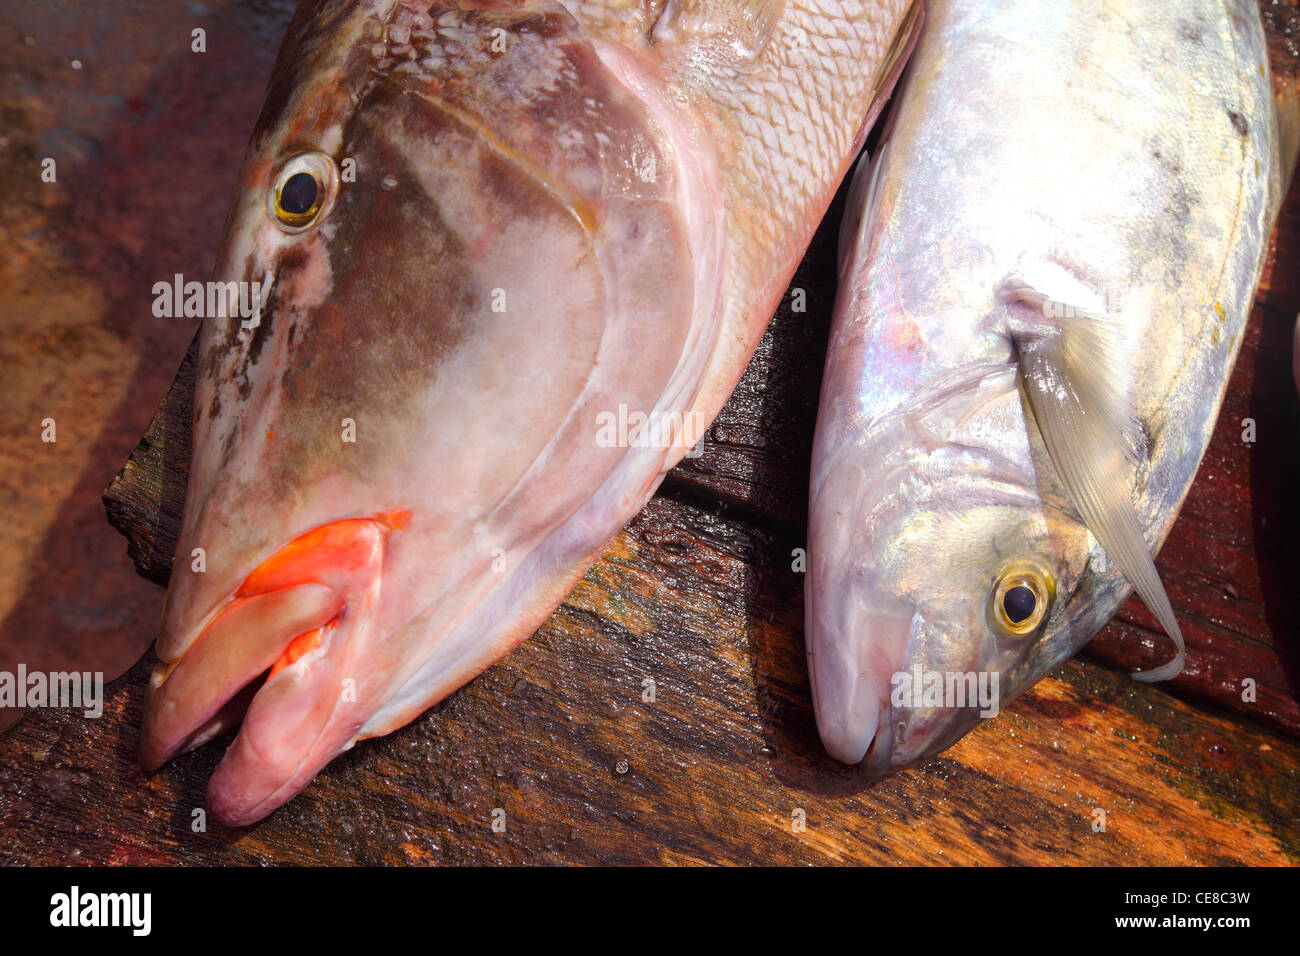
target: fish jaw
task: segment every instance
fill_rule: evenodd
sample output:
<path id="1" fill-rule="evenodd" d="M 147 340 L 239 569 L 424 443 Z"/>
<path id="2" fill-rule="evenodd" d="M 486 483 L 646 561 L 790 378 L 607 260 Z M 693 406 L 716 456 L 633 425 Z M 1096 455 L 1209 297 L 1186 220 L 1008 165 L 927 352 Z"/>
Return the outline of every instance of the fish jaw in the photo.
<path id="1" fill-rule="evenodd" d="M 165 660 L 154 672 L 147 690 L 141 736 L 140 762 L 150 771 L 243 720 L 239 737 L 223 759 L 209 786 L 209 804 L 216 818 L 231 824 L 245 823 L 264 815 L 298 791 L 327 761 L 351 743 L 366 714 L 355 702 L 367 699 L 366 675 L 375 669 L 361 666 L 377 653 L 373 624 L 375 605 L 382 588 L 385 540 L 407 522 L 408 512 L 334 521 L 300 536 L 256 567 L 222 606 L 193 635 L 177 658 Z M 270 672 L 258 689 L 256 681 Z"/>
<path id="2" fill-rule="evenodd" d="M 929 585 L 920 568 L 909 566 L 911 541 L 928 540 L 938 545 L 937 535 L 924 512 L 934 500 L 909 501 L 906 473 L 915 461 L 932 469 L 941 450 L 909 447 L 902 421 L 833 450 L 826 445 L 830 431 L 819 432 L 814 454 L 814 488 L 810 503 L 809 542 L 805 635 L 815 715 L 819 733 L 829 755 L 846 764 L 859 764 L 870 754 L 868 769 L 890 769 L 897 753 L 915 749 L 910 740 L 895 740 L 917 725 L 893 709 L 895 679 L 919 663 L 924 648 L 933 648 L 928 620 L 941 593 L 921 594 Z M 972 647 L 966 633 L 940 645 L 956 652 Z"/>
<path id="3" fill-rule="evenodd" d="M 844 605 L 816 604 L 818 618 L 807 621 L 809 671 L 819 735 L 828 753 L 835 759 L 851 765 L 860 763 L 876 741 L 878 730 L 890 728 L 889 694 L 892 675 L 903 668 L 912 622 L 906 615 L 863 611 L 849 620 L 831 620 L 834 611 L 844 612 Z M 833 574 L 818 574 L 818 580 L 832 586 Z"/>

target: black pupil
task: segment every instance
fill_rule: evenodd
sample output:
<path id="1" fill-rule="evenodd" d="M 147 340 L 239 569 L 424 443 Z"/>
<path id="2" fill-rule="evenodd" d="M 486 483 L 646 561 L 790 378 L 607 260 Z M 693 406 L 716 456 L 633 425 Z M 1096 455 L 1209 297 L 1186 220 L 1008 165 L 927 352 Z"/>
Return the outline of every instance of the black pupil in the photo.
<path id="1" fill-rule="evenodd" d="M 1017 624 L 1021 623 L 1032 615 L 1036 606 L 1036 597 L 1031 589 L 1022 585 L 1017 585 L 1007 590 L 1004 595 L 1003 602 L 1004 611 L 1011 622 Z"/>
<path id="2" fill-rule="evenodd" d="M 280 206 L 286 212 L 292 215 L 302 215 L 310 211 L 315 204 L 318 190 L 315 178 L 307 172 L 300 172 L 290 177 L 281 189 L 280 200 Z"/>

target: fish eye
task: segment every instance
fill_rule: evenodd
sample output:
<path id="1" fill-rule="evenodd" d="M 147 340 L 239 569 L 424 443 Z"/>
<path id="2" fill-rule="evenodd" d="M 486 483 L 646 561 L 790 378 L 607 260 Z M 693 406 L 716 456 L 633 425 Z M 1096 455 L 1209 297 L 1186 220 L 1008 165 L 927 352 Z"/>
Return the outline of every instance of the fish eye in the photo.
<path id="1" fill-rule="evenodd" d="M 1002 601 L 1003 611 L 1005 615 L 1011 623 L 1019 625 L 1033 614 L 1036 607 L 1037 600 L 1034 591 L 1022 584 L 1017 584 L 1004 592 Z"/>
<path id="2" fill-rule="evenodd" d="M 313 152 L 296 155 L 282 166 L 268 194 L 268 210 L 272 219 L 286 232 L 297 233 L 311 227 L 324 217 L 332 205 L 338 182 L 337 170 L 331 158 L 322 153 Z"/>
<path id="3" fill-rule="evenodd" d="M 1054 583 L 1051 576 L 1034 567 L 1022 564 L 1006 569 L 999 575 L 991 595 L 990 617 L 997 631 L 1007 636 L 1020 637 L 1033 633 L 1046 620 L 1054 594 Z"/>

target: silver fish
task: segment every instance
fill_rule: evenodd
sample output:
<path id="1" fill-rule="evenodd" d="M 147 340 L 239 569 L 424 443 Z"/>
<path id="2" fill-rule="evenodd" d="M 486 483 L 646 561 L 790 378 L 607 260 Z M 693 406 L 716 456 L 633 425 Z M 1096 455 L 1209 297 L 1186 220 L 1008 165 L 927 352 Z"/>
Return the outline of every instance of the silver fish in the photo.
<path id="1" fill-rule="evenodd" d="M 288 800 L 340 751 L 404 725 L 532 634 L 725 402 L 912 43 L 920 14 L 909 0 L 787 3 L 782 0 L 643 0 L 431 3 L 426 0 L 313 0 L 300 6 L 288 32 L 247 156 L 219 255 L 217 279 L 271 289 L 255 318 L 206 317 L 202 330 L 192 465 L 182 530 L 142 726 L 141 761 L 149 769 L 243 722 L 209 784 L 208 807 L 223 822 L 247 825 Z"/>
<path id="2" fill-rule="evenodd" d="M 1183 638 L 1151 557 L 1169 531 L 1207 446 L 1255 292 L 1281 183 L 1265 36 L 1254 0 L 935 0 L 873 161 L 858 168 L 841 239 L 841 279 L 824 379 L 812 466 L 806 632 L 817 723 L 826 748 L 837 759 L 881 772 L 936 754 L 1078 650 L 1135 589 L 1175 644 L 1169 663 L 1134 676 L 1155 681 L 1180 672 Z"/>

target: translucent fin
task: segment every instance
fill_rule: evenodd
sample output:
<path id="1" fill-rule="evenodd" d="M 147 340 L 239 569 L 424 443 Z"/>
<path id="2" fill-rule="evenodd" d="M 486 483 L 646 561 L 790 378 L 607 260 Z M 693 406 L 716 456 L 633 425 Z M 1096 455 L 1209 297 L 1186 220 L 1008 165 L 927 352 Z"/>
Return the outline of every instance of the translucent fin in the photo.
<path id="1" fill-rule="evenodd" d="M 1276 93 L 1274 106 L 1278 129 L 1278 143 L 1280 163 L 1281 186 L 1277 198 L 1278 208 L 1287 193 L 1300 155 L 1300 92 L 1295 85 L 1286 85 Z M 1276 220 L 1279 209 L 1275 208 L 1272 211 L 1271 222 Z"/>
<path id="2" fill-rule="evenodd" d="M 1079 516 L 1176 645 L 1177 655 L 1163 666 L 1131 675 L 1136 679 L 1149 682 L 1174 678 L 1183 668 L 1185 647 L 1179 626 L 1156 569 L 1131 497 L 1131 442 L 1124 437 L 1130 420 L 1120 329 L 1112 318 L 1055 303 L 1017 279 L 1008 279 L 997 292 L 1005 302 L 1022 304 L 1020 309 L 1009 308 L 1012 337 L 1018 349 L 1023 386 L 1046 449 Z"/>
<path id="3" fill-rule="evenodd" d="M 867 251 L 865 246 L 880 203 L 879 186 L 880 176 L 888 150 L 888 141 L 880 145 L 874 160 L 864 149 L 852 178 L 838 237 L 838 271 L 842 283 L 850 270 L 855 268 Z"/>
<path id="4" fill-rule="evenodd" d="M 891 93 L 914 49 L 925 17 L 925 5 L 923 0 L 916 0 L 909 6 L 885 56 L 878 68 L 872 82 L 879 101 Z"/>

